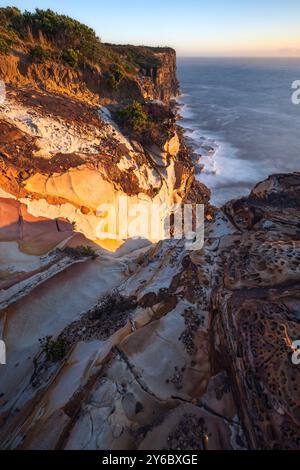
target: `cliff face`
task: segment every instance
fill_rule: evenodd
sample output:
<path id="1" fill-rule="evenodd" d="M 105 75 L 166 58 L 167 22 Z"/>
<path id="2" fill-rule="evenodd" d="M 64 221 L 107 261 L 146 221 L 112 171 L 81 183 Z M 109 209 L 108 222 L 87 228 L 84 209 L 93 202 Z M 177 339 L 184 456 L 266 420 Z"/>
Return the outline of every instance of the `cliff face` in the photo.
<path id="1" fill-rule="evenodd" d="M 58 20 L 64 22 L 65 18 L 46 12 L 33 16 L 31 22 L 19 12 L 8 8 L 0 11 L 7 25 L 4 30 L 12 45 L 8 53 L 0 55 L 0 76 L 6 84 L 6 99 L 0 111 L 1 143 L 1 188 L 13 197 L 21 199 L 33 215 L 53 218 L 64 217 L 89 239 L 97 240 L 96 229 L 101 218 L 96 213 L 100 204 L 115 204 L 119 197 L 128 196 L 133 205 L 141 200 L 168 205 L 181 201 L 194 181 L 193 170 L 189 156 L 177 132 L 175 116 L 169 106 L 170 98 L 178 93 L 178 85 L 176 77 L 176 55 L 173 49 L 102 44 L 82 25 L 75 23 L 76 31 L 82 30 L 84 40 L 94 52 L 90 57 L 87 45 L 80 53 L 61 44 L 61 35 L 54 33 L 45 37 L 42 28 L 52 22 L 54 31 Z M 144 124 L 118 120 L 118 113 L 139 103 Z M 19 30 L 15 29 L 13 40 L 10 36 L 16 22 L 20 24 L 25 21 L 22 32 L 16 41 Z M 74 41 L 74 33 L 68 19 L 65 28 L 71 28 L 69 41 Z M 41 29 L 35 30 L 35 20 Z M 64 47 L 62 55 L 60 46 Z"/>
<path id="2" fill-rule="evenodd" d="M 164 102 L 169 102 L 171 98 L 176 97 L 179 91 L 178 82 L 176 76 L 176 52 L 171 49 L 167 49 L 159 52 L 154 52 L 155 57 L 158 59 L 158 65 L 148 67 L 141 67 L 140 71 L 143 76 L 141 81 L 145 96 L 149 99 L 153 99 L 160 100 Z"/>
<path id="3" fill-rule="evenodd" d="M 81 68 L 71 67 L 59 61 L 46 61 L 42 63 L 35 63 L 26 51 L 19 49 L 13 49 L 10 55 L 0 55 L 0 77 L 7 83 L 17 86 L 32 86 L 38 89 L 42 87 L 46 91 L 57 93 L 63 93 L 93 103 L 101 103 L 106 105 L 112 103 L 129 102 L 134 99 L 141 100 L 160 100 L 168 106 L 170 99 L 178 95 L 178 82 L 176 76 L 176 52 L 170 48 L 147 48 L 147 63 L 134 64 L 130 73 L 124 72 L 124 76 L 117 86 L 112 84 L 111 79 L 114 75 L 113 64 L 105 63 L 102 67 L 87 65 Z M 129 46 L 134 49 L 138 58 L 141 50 L 145 48 Z M 124 46 L 118 46 L 119 54 L 123 57 Z M 108 46 L 115 51 L 114 46 Z"/>

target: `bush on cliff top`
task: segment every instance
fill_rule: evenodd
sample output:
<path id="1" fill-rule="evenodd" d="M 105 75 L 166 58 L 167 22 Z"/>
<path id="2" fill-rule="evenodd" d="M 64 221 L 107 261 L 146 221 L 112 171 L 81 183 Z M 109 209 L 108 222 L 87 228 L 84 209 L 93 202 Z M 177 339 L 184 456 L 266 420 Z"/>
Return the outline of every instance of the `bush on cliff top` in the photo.
<path id="1" fill-rule="evenodd" d="M 101 56 L 102 47 L 100 39 L 96 35 L 93 29 L 67 16 L 58 14 L 49 9 L 47 10 L 36 9 L 34 13 L 24 12 L 24 17 L 26 25 L 30 27 L 34 35 L 38 35 L 40 30 L 49 40 L 55 42 L 55 45 L 69 52 L 69 56 L 73 56 L 72 63 L 74 62 L 74 53 L 69 51 L 78 51 L 77 55 L 81 55 L 84 60 L 93 62 L 98 60 Z"/>
<path id="2" fill-rule="evenodd" d="M 76 67 L 78 65 L 78 61 L 79 53 L 73 49 L 71 48 L 70 48 L 62 52 L 62 58 L 66 63 L 72 67 Z"/>
<path id="3" fill-rule="evenodd" d="M 0 22 L 1 26 L 7 28 L 7 29 L 12 31 L 16 31 L 19 35 L 24 34 L 24 25 L 23 16 L 21 12 L 18 8 L 12 7 L 7 7 L 5 8 L 0 8 Z"/>
<path id="4" fill-rule="evenodd" d="M 93 29 L 67 16 L 58 14 L 49 9 L 46 10 L 36 9 L 34 13 L 26 11 L 22 14 L 21 11 L 14 7 L 0 8 L 0 23 L 8 29 L 15 32 L 20 37 L 24 39 L 32 34 L 35 39 L 38 39 L 41 32 L 48 41 L 52 42 L 57 48 L 67 51 L 77 51 L 83 60 L 95 63 L 100 59 L 103 53 L 103 47 L 100 40 L 96 35 Z M 70 61 L 74 64 L 74 59 Z"/>

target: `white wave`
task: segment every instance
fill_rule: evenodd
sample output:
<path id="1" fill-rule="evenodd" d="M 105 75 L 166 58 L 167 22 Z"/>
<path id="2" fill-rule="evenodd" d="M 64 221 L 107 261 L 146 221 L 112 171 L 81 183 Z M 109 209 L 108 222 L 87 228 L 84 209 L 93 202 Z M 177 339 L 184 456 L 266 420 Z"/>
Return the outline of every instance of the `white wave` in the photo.
<path id="1" fill-rule="evenodd" d="M 197 179 L 202 182 L 212 190 L 212 204 L 221 205 L 229 199 L 241 196 L 245 194 L 247 185 L 251 186 L 253 182 L 259 179 L 259 170 L 248 160 L 240 158 L 239 151 L 230 144 L 221 140 L 219 137 L 201 130 L 196 121 L 187 123 L 183 120 L 180 124 L 185 130 L 185 136 L 192 147 L 196 156 L 195 165 Z M 183 107 L 185 115 L 194 116 L 188 105 L 184 103 Z"/>

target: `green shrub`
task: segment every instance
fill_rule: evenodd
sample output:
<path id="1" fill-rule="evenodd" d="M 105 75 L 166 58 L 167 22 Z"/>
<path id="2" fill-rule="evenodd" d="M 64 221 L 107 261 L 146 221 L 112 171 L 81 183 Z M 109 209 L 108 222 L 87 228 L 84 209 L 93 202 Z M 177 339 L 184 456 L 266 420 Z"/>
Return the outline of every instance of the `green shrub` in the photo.
<path id="1" fill-rule="evenodd" d="M 16 32 L 21 36 L 25 33 L 24 27 L 24 20 L 23 16 L 21 12 L 18 8 L 12 7 L 7 7 L 5 8 L 0 8 L 0 22 L 1 26 L 11 30 L 17 31 Z"/>
<path id="2" fill-rule="evenodd" d="M 64 61 L 65 62 L 72 67 L 76 67 L 78 64 L 78 51 L 73 50 L 75 49 L 70 48 L 70 49 L 65 50 L 62 55 L 62 58 Z"/>
<path id="3" fill-rule="evenodd" d="M 59 49 L 71 52 L 66 54 L 66 61 L 75 67 L 77 63 L 74 54 L 71 50 L 78 51 L 78 55 L 85 61 L 93 63 L 98 63 L 103 54 L 104 49 L 100 40 L 93 29 L 65 15 L 60 15 L 49 9 L 45 10 L 37 9 L 33 12 L 25 11 L 23 14 L 19 9 L 12 7 L 0 8 L 0 25 L 6 29 L 14 32 L 22 39 L 27 37 L 29 32 L 32 33 L 33 37 L 38 39 L 41 32 L 46 39 L 56 45 Z"/>
<path id="4" fill-rule="evenodd" d="M 109 65 L 114 64 L 121 67 L 125 74 L 135 73 L 140 69 L 147 72 L 152 73 L 154 69 L 161 65 L 161 61 L 157 52 L 167 50 L 164 48 L 152 48 L 141 46 L 118 45 L 104 44 L 100 40 L 93 29 L 65 15 L 58 14 L 50 9 L 43 10 L 38 8 L 33 12 L 25 11 L 23 14 L 18 8 L 10 7 L 0 8 L 0 28 L 4 29 L 7 34 L 13 34 L 16 40 L 26 40 L 32 41 L 32 38 L 43 45 L 40 39 L 41 34 L 46 44 L 50 42 L 53 49 L 61 51 L 76 51 L 78 57 L 76 60 L 73 52 L 65 55 L 67 63 L 73 66 L 77 66 L 77 61 L 81 65 L 100 65 L 107 71 Z M 111 82 L 113 87 L 117 87 L 122 80 L 122 74 L 117 70 L 116 75 L 112 74 Z"/>
<path id="5" fill-rule="evenodd" d="M 149 117 L 147 113 L 143 109 L 141 103 L 134 101 L 132 104 L 124 108 L 123 110 L 119 111 L 118 116 L 123 125 L 127 126 L 137 131 L 143 130 L 149 121 Z"/>
<path id="6" fill-rule="evenodd" d="M 64 358 L 65 355 L 67 351 L 67 343 L 65 339 L 61 338 L 59 338 L 55 340 L 53 340 L 51 336 L 47 336 L 47 337 L 40 339 L 39 340 L 39 341 L 41 345 L 42 351 L 45 355 L 47 361 L 56 362 Z"/>
<path id="7" fill-rule="evenodd" d="M 112 89 L 117 89 L 120 84 L 125 77 L 125 74 L 121 68 L 118 68 L 112 72 L 109 76 L 109 83 Z"/>
<path id="8" fill-rule="evenodd" d="M 5 54 L 5 55 L 9 54 L 10 49 L 10 45 L 6 39 L 1 37 L 0 38 L 0 54 Z"/>
<path id="9" fill-rule="evenodd" d="M 49 51 L 45 50 L 42 46 L 38 45 L 36 45 L 30 49 L 30 55 L 32 59 L 33 62 L 38 63 L 43 63 L 47 60 L 50 59 L 51 55 Z"/>
<path id="10" fill-rule="evenodd" d="M 4 30 L 5 36 L 10 37 L 17 43 L 21 41 L 21 45 L 34 44 L 49 45 L 49 49 L 57 52 L 52 54 L 54 60 L 60 55 L 65 62 L 73 67 L 83 67 L 87 66 L 98 71 L 100 66 L 105 73 L 112 70 L 107 76 L 108 81 L 113 89 L 117 89 L 125 76 L 140 72 L 147 75 L 153 75 L 156 69 L 161 65 L 160 52 L 169 50 L 165 48 L 153 48 L 141 46 L 119 45 L 103 44 L 93 29 L 65 15 L 58 14 L 50 9 L 37 9 L 33 12 L 26 11 L 22 13 L 17 7 L 0 8 L 0 31 Z M 4 42 L 1 47 L 0 51 L 7 53 L 8 49 Z"/>
<path id="11" fill-rule="evenodd" d="M 97 258 L 97 256 L 98 256 L 96 252 L 92 247 L 88 246 L 78 246 L 76 247 L 65 247 L 63 250 L 64 253 L 75 258 L 90 257 L 93 259 Z"/>

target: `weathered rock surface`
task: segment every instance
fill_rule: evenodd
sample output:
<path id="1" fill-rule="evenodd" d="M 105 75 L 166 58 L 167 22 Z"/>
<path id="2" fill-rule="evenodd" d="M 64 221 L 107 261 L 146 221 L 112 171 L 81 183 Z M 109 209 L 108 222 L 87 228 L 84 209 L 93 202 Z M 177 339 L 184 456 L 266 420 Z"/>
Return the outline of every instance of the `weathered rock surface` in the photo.
<path id="1" fill-rule="evenodd" d="M 67 339 L 69 352 L 61 362 L 51 364 L 40 354 L 37 368 L 31 380 L 24 383 L 18 399 L 8 402 L 6 393 L 2 398 L 9 415 L 3 413 L 3 433 L 2 444 L 3 448 L 130 449 L 192 449 L 299 448 L 299 366 L 292 363 L 293 343 L 300 335 L 299 309 L 299 267 L 298 256 L 299 230 L 297 218 L 300 174 L 289 175 L 276 175 L 255 188 L 248 198 L 228 203 L 206 227 L 206 242 L 202 252 L 186 252 L 182 242 L 166 241 L 141 253 L 137 269 L 113 293 L 111 299 L 119 299 L 107 310 L 111 300 L 103 298 L 98 305 L 64 328 L 61 335 Z M 288 212 L 293 207 L 293 218 Z"/>
<path id="2" fill-rule="evenodd" d="M 300 229 L 299 225 L 300 207 L 300 173 L 286 175 L 282 174 L 272 176 L 255 187 L 248 198 L 227 203 L 223 209 L 240 234 L 223 238 L 218 248 L 218 256 L 220 261 L 216 267 L 216 282 L 221 284 L 212 295 L 212 328 L 217 355 L 232 377 L 241 417 L 249 444 L 253 448 L 272 448 L 300 449 L 299 423 L 300 387 L 300 367 L 291 360 L 296 347 L 292 343 L 300 338 L 299 305 L 300 267 Z"/>

